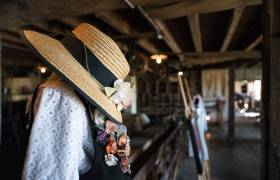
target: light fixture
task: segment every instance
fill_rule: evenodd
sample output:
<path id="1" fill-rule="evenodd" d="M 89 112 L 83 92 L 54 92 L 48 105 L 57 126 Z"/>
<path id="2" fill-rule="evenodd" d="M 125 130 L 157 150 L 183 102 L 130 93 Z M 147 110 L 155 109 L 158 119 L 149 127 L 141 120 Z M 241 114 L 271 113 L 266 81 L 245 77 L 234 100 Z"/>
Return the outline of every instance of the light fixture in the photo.
<path id="1" fill-rule="evenodd" d="M 161 64 L 163 60 L 167 59 L 167 55 L 161 54 L 155 54 L 150 57 L 151 59 L 156 61 L 157 64 Z"/>
<path id="2" fill-rule="evenodd" d="M 41 74 L 43 74 L 47 72 L 47 67 L 39 66 L 38 69 L 39 70 Z"/>
<path id="3" fill-rule="evenodd" d="M 40 71 L 42 74 L 46 73 L 47 68 L 46 67 L 42 67 L 40 70 Z"/>
<path id="4" fill-rule="evenodd" d="M 183 74 L 182 70 L 181 72 L 180 70 L 178 73 L 179 76 L 182 76 Z"/>
<path id="5" fill-rule="evenodd" d="M 162 60 L 159 56 L 156 58 L 156 63 L 159 64 L 161 64 Z"/>

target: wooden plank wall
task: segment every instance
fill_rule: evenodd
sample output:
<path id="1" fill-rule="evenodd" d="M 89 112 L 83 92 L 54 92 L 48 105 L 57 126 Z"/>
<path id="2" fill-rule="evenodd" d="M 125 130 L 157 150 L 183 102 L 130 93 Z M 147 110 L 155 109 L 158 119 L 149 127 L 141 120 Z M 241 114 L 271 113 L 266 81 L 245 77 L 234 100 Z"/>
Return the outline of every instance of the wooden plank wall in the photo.
<path id="1" fill-rule="evenodd" d="M 153 79 L 155 80 L 147 79 L 140 79 L 138 85 L 139 90 L 137 91 L 139 92 L 138 97 L 139 103 L 138 101 L 139 112 L 144 112 L 153 117 L 161 117 L 168 116 L 172 114 L 177 110 L 183 112 L 182 105 L 181 96 L 179 92 L 179 87 L 177 82 L 170 82 L 167 77 L 163 79 Z"/>

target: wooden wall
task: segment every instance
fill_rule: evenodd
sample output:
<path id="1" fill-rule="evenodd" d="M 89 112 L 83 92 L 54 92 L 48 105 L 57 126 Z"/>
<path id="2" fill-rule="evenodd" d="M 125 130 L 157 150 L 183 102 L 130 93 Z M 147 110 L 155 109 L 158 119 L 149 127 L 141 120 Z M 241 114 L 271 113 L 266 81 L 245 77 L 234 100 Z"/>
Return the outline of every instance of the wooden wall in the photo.
<path id="1" fill-rule="evenodd" d="M 163 77 L 152 77 L 138 78 L 138 88 L 137 86 L 139 112 L 146 112 L 149 116 L 159 117 L 172 115 L 174 113 L 183 113 L 184 109 L 176 73 L 171 75 L 167 75 Z M 200 94 L 202 93 L 201 86 L 201 70 L 195 70 L 191 71 L 184 72 L 188 79 L 190 90 L 192 95 Z"/>
<path id="2" fill-rule="evenodd" d="M 178 110 L 183 109 L 181 96 L 178 83 L 177 81 L 169 81 L 168 77 L 161 79 L 149 80 L 151 79 L 139 79 L 138 82 L 138 97 L 139 105 L 138 103 L 139 110 L 140 112 L 144 112 L 151 116 L 157 117 L 162 116 L 167 116 L 176 111 L 174 110 Z"/>

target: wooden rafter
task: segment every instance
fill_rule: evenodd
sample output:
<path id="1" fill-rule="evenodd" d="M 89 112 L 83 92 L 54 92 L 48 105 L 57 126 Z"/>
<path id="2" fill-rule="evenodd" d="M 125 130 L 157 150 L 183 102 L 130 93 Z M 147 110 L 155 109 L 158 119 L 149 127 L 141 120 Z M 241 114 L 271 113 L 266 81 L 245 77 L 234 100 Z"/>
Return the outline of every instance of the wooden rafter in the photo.
<path id="1" fill-rule="evenodd" d="M 156 25 L 158 26 L 160 30 L 164 37 L 163 37 L 166 43 L 174 53 L 181 53 L 182 51 L 181 49 L 174 38 L 172 34 L 169 30 L 165 23 L 161 20 L 155 20 Z M 183 60 L 183 56 L 179 55 L 179 59 Z"/>
<path id="2" fill-rule="evenodd" d="M 201 52 L 203 51 L 202 44 L 201 30 L 200 27 L 199 14 L 195 13 L 197 14 L 189 14 L 188 17 L 187 15 L 189 24 L 192 37 L 196 51 L 197 52 Z"/>
<path id="3" fill-rule="evenodd" d="M 256 47 L 256 46 L 262 42 L 263 38 L 263 36 L 261 35 L 259 36 L 250 44 L 249 44 L 245 50 L 246 51 L 250 51 Z"/>
<path id="4" fill-rule="evenodd" d="M 111 37 L 115 40 L 120 40 L 132 38 L 139 38 L 137 39 L 145 38 L 143 39 L 156 38 L 157 36 L 158 35 L 154 32 L 145 32 L 141 33 L 136 33 L 124 35 L 115 36 Z"/>
<path id="5" fill-rule="evenodd" d="M 42 1 L 32 0 L 20 2 L 21 1 L 10 1 L 6 0 L 1 3 L 0 10 L 0 16 L 3 17 L 15 16 L 19 15 L 22 18 L 33 21 L 45 19 L 56 19 L 70 15 L 73 16 L 92 14 L 93 12 L 100 11 L 116 10 L 117 9 L 125 8 L 128 6 L 121 0 L 91 0 L 92 1 L 83 0 L 78 2 L 75 0 L 61 0 L 57 1 L 47 0 Z"/>
<path id="6" fill-rule="evenodd" d="M 202 13 L 208 13 L 212 12 L 223 11 L 231 9 L 238 7 L 242 4 L 242 5 L 247 6 L 258 5 L 262 3 L 262 0 L 210 0 L 205 0 L 201 1 L 186 1 L 177 3 L 173 5 L 151 9 L 147 9 L 147 12 L 151 17 L 159 19 L 166 19 L 180 17 L 185 16 L 189 14 Z"/>
<path id="7" fill-rule="evenodd" d="M 237 67 L 239 67 L 245 64 L 255 63 L 256 64 L 260 63 L 261 61 L 257 59 L 256 60 L 250 59 L 233 59 L 235 60 L 231 60 L 218 63 L 206 64 L 201 65 L 197 65 L 183 66 L 185 67 L 181 70 L 187 71 L 188 70 L 195 70 L 212 69 L 224 69 L 229 67 L 233 65 Z"/>
<path id="8" fill-rule="evenodd" d="M 233 63 L 235 61 L 240 63 L 240 59 L 245 60 L 247 64 L 250 61 L 255 62 L 260 60 L 261 58 L 261 52 L 259 51 L 249 51 L 243 50 L 245 51 L 229 51 L 223 52 L 219 51 L 215 52 L 185 52 L 181 54 L 185 56 L 183 63 L 186 66 L 205 65 L 216 64 L 229 62 Z M 174 67 L 180 66 L 182 64 L 178 63 L 173 63 Z"/>
<path id="9" fill-rule="evenodd" d="M 2 42 L 2 46 L 5 48 L 7 48 L 15 50 L 22 52 L 26 52 L 29 53 L 31 52 L 29 48 L 28 47 L 21 44 L 8 41 L 7 41 L 3 39 Z"/>
<path id="10" fill-rule="evenodd" d="M 59 19 L 63 17 L 70 16 L 76 16 L 92 14 L 96 12 L 100 12 L 118 10 L 128 8 L 128 5 L 122 0 L 79 0 L 81 1 L 73 0 L 57 0 L 59 1 L 48 0 L 40 1 L 36 0 L 20 1 L 16 1 L 2 0 L 0 7 L 0 17 L 8 17 L 12 16 L 27 19 L 33 21 L 40 20 L 55 19 Z M 144 6 L 146 7 L 162 5 L 166 5 L 166 4 L 178 2 L 178 0 L 171 0 L 167 1 L 161 0 L 130 0 L 133 5 L 138 6 Z"/>
<path id="11" fill-rule="evenodd" d="M 15 50 L 17 51 L 13 50 L 11 52 L 7 49 L 4 49 L 2 55 L 2 65 L 6 67 L 7 66 L 20 66 L 33 67 L 36 65 L 41 63 L 39 62 L 37 57 L 32 55 L 33 54 L 23 52 L 21 51 Z M 20 59 L 19 57 L 20 55 Z"/>
<path id="12" fill-rule="evenodd" d="M 49 31 L 56 34 L 63 34 L 61 35 L 67 34 L 67 31 L 69 27 L 66 26 L 62 24 L 58 23 L 51 22 L 47 21 L 35 21 L 37 22 L 33 22 L 33 24 L 47 31 Z"/>
<path id="13" fill-rule="evenodd" d="M 238 58 L 208 58 L 207 60 L 205 59 L 187 59 L 186 57 L 184 64 L 185 65 L 189 66 L 200 65 L 205 65 L 216 64 L 228 62 L 232 62 L 236 60 L 237 61 L 240 59 Z M 255 60 L 260 60 L 260 56 L 257 58 L 249 58 L 245 60 L 247 60 L 246 62 L 247 64 L 250 59 L 253 62 L 257 61 Z"/>
<path id="14" fill-rule="evenodd" d="M 96 11 L 98 12 L 94 12 L 97 16 L 113 27 L 124 35 L 128 36 L 134 34 L 140 33 L 129 24 L 124 18 L 120 16 L 116 13 L 112 11 Z M 165 23 L 160 20 L 156 20 L 156 24 L 160 29 L 164 37 L 164 39 L 167 44 L 172 50 L 172 51 L 176 53 L 180 53 L 182 51 L 181 50 L 174 38 L 166 26 Z M 150 53 L 158 53 L 159 51 L 157 47 L 148 40 L 144 38 L 141 38 L 137 40 L 138 45 Z M 67 18 L 62 18 L 62 22 L 73 27 L 77 26 L 80 22 L 81 21 L 76 18 L 70 17 L 65 17 Z M 142 4 L 139 2 L 135 1 L 136 4 Z M 142 2 L 147 5 L 147 2 Z M 182 58 L 182 55 L 181 57 L 178 58 Z"/>
<path id="15" fill-rule="evenodd" d="M 259 35 L 255 40 L 248 45 L 245 49 L 246 52 L 252 51 L 257 45 L 261 43 L 263 39 L 263 35 Z"/>
<path id="16" fill-rule="evenodd" d="M 127 21 L 117 14 L 113 12 L 108 12 L 110 11 L 106 12 L 98 13 L 97 16 L 121 33 L 125 35 L 129 35 L 137 32 L 136 31 L 136 30 L 132 28 L 130 24 Z M 137 42 L 139 46 L 140 46 L 148 52 L 151 53 L 157 53 L 158 51 L 156 47 L 146 39 L 138 39 Z M 68 17 L 62 19 L 63 22 L 73 27 L 75 27 L 81 23 L 81 20 L 77 19 L 79 18 L 72 17 Z"/>
<path id="17" fill-rule="evenodd" d="M 197 58 L 233 58 L 260 58 L 260 51 L 247 51 L 243 50 L 245 51 L 230 51 L 222 52 L 218 51 L 200 52 L 187 52 L 177 53 L 173 53 L 163 52 L 166 54 L 178 55 L 182 55 L 186 57 Z"/>
<path id="18" fill-rule="evenodd" d="M 12 32 L 6 31 L 0 31 L 0 35 L 2 39 L 7 40 L 11 42 L 14 42 L 20 44 L 24 44 L 23 40 L 21 39 L 19 35 Z"/>
<path id="19" fill-rule="evenodd" d="M 72 27 L 73 28 L 77 26 L 81 23 L 81 20 L 78 18 L 71 16 L 67 16 L 69 17 L 66 17 L 59 20 L 61 21 L 67 25 Z"/>
<path id="20" fill-rule="evenodd" d="M 221 50 L 222 52 L 226 51 L 231 41 L 236 30 L 241 18 L 244 8 L 244 6 L 242 5 L 237 7 L 234 10 L 233 16 L 228 30 L 222 45 Z"/>
<path id="21" fill-rule="evenodd" d="M 137 40 L 138 45 L 148 52 L 152 54 L 158 53 L 159 51 L 157 47 L 149 41 L 146 39 L 141 39 Z"/>
<path id="22" fill-rule="evenodd" d="M 206 65 L 223 63 L 236 61 L 240 63 L 239 59 L 246 59 L 246 64 L 250 60 L 255 61 L 260 59 L 261 57 L 261 52 L 259 51 L 253 51 L 253 50 L 258 44 L 262 42 L 263 37 L 264 36 L 260 35 L 251 43 L 243 50 L 245 51 L 235 51 L 217 52 L 213 52 L 193 53 L 182 53 L 186 56 L 191 57 L 201 57 L 199 58 L 185 58 L 184 63 L 186 65 L 191 65 L 189 66 L 198 65 Z"/>

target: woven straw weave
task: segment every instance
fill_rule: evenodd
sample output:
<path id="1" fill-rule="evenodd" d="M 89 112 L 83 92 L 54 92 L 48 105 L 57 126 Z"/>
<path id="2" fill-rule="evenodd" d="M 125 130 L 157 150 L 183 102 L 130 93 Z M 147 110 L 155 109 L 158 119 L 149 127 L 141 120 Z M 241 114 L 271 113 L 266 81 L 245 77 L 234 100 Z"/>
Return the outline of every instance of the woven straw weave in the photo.
<path id="1" fill-rule="evenodd" d="M 107 68 L 119 79 L 125 79 L 129 72 L 130 68 L 128 63 L 120 49 L 114 41 L 109 37 L 90 24 L 84 23 L 82 23 L 72 31 L 75 36 L 82 41 L 93 54 L 101 61 L 103 65 Z"/>

